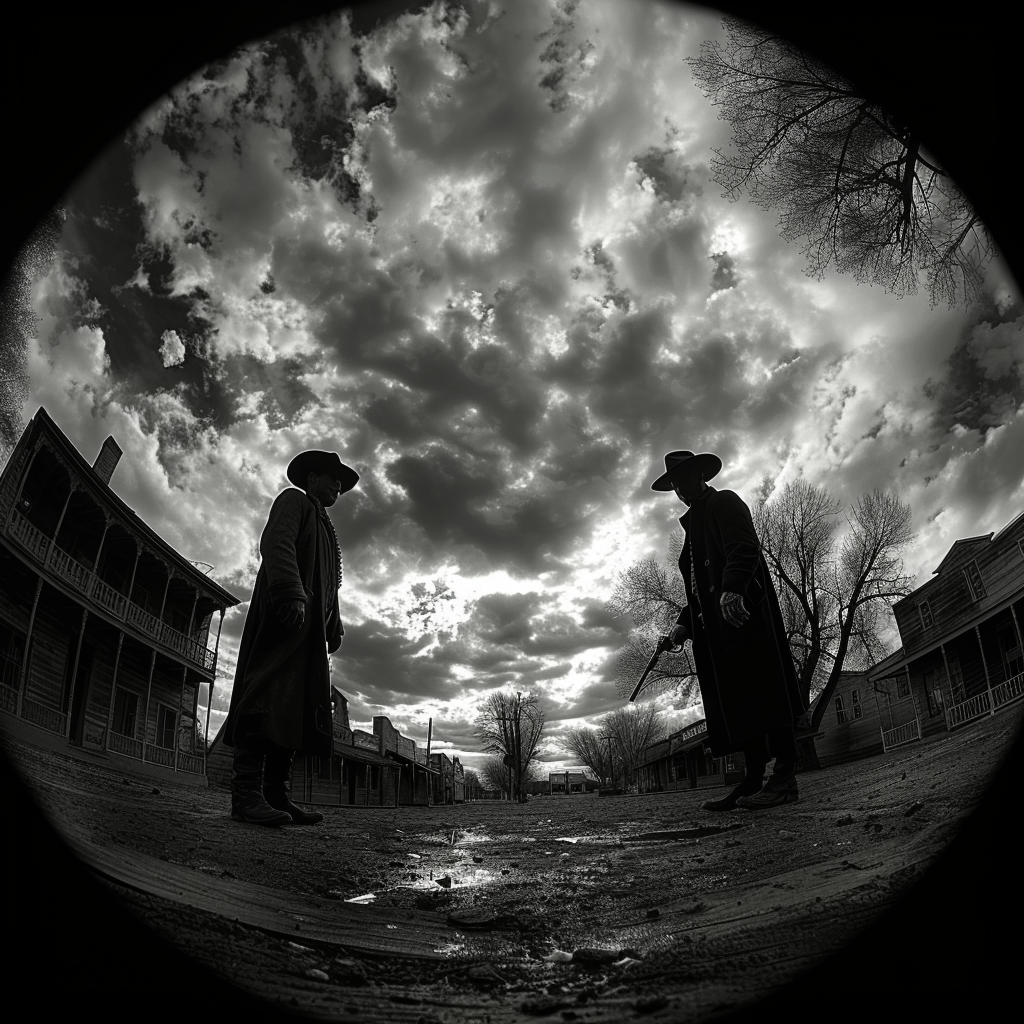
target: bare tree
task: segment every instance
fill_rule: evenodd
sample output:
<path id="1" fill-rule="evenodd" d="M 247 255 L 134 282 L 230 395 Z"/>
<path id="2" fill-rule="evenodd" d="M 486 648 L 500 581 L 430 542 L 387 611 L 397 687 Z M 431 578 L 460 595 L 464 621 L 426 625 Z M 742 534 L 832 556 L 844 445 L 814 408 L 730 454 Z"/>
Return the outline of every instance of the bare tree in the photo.
<path id="1" fill-rule="evenodd" d="M 884 617 L 891 614 L 891 603 L 911 592 L 911 579 L 904 574 L 901 550 L 911 538 L 911 509 L 894 494 L 874 491 L 859 498 L 847 514 L 845 529 L 838 540 L 841 504 L 826 489 L 813 487 L 801 481 L 791 482 L 774 495 L 771 480 L 763 481 L 753 515 L 766 560 L 776 580 L 799 680 L 808 705 L 815 692 L 821 692 L 811 723 L 816 729 L 842 671 L 852 665 L 866 667 L 887 653 L 881 638 Z"/>
<path id="2" fill-rule="evenodd" d="M 609 781 L 615 776 L 610 737 L 599 729 L 581 726 L 568 729 L 563 737 L 563 744 L 566 751 L 582 765 L 588 768 L 602 781 Z"/>
<path id="3" fill-rule="evenodd" d="M 779 36 L 731 17 L 725 19 L 727 42 L 706 41 L 690 63 L 697 82 L 733 128 L 733 153 L 716 152 L 711 171 L 732 200 L 745 190 L 760 207 L 779 211 L 783 238 L 804 240 L 809 272 L 821 277 L 830 266 L 863 282 L 879 284 L 898 296 L 916 293 L 919 273 L 923 271 L 932 303 L 968 304 L 979 295 L 983 269 L 995 254 L 993 242 L 962 192 L 927 152 L 912 126 L 900 122 L 830 69 Z"/>
<path id="4" fill-rule="evenodd" d="M 29 380 L 27 368 L 27 342 L 35 335 L 38 325 L 32 306 L 32 289 L 37 280 L 50 269 L 55 257 L 66 214 L 63 206 L 56 206 L 36 228 L 21 248 L 0 285 L 0 462 L 7 461 L 22 431 L 22 405 L 29 393 Z"/>
<path id="5" fill-rule="evenodd" d="M 520 803 L 525 800 L 525 787 L 531 763 L 538 760 L 537 749 L 543 732 L 545 718 L 535 695 L 497 691 L 488 696 L 478 714 L 476 734 L 480 740 L 483 749 L 500 755 L 503 762 L 511 771 L 513 792 Z"/>
<path id="6" fill-rule="evenodd" d="M 665 723 L 660 719 L 657 706 L 653 702 L 640 705 L 633 704 L 609 713 L 601 721 L 604 734 L 611 736 L 614 762 L 614 774 L 622 778 L 624 790 L 628 788 L 630 775 L 640 763 L 644 749 L 661 739 L 665 732 Z"/>
<path id="7" fill-rule="evenodd" d="M 630 614 L 635 624 L 618 656 L 616 668 L 616 689 L 623 698 L 630 694 L 652 655 L 660 635 L 669 633 L 686 603 L 685 587 L 678 571 L 678 560 L 682 544 L 682 534 L 678 531 L 671 536 L 667 560 L 661 565 L 651 555 L 634 564 L 621 573 L 607 606 L 615 614 Z M 696 673 L 689 652 L 685 649 L 679 652 L 663 654 L 649 677 L 643 691 L 646 696 L 674 688 L 684 698 L 693 698 L 697 691 Z"/>
<path id="8" fill-rule="evenodd" d="M 512 776 L 511 769 L 504 764 L 503 757 L 499 755 L 493 755 L 481 763 L 478 770 L 481 783 L 485 789 L 498 791 L 507 798 L 511 798 L 512 788 Z"/>

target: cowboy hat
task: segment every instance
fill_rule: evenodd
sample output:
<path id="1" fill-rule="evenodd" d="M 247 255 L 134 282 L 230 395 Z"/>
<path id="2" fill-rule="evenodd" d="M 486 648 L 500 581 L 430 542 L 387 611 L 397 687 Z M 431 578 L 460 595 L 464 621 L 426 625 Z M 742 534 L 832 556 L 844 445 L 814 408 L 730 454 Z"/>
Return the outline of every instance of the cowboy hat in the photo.
<path id="1" fill-rule="evenodd" d="M 287 467 L 286 474 L 290 482 L 299 488 L 306 489 L 309 473 L 329 475 L 341 481 L 341 494 L 353 488 L 359 480 L 359 475 L 354 470 L 342 463 L 337 453 L 317 450 L 308 450 L 300 453 L 293 458 Z"/>
<path id="2" fill-rule="evenodd" d="M 704 481 L 709 480 L 716 475 L 722 469 L 722 461 L 718 456 L 711 453 L 703 453 L 695 455 L 692 451 L 675 451 L 665 454 L 666 471 L 652 484 L 652 490 L 661 491 L 668 491 L 673 489 L 673 481 L 679 477 L 682 471 L 698 471 Z"/>

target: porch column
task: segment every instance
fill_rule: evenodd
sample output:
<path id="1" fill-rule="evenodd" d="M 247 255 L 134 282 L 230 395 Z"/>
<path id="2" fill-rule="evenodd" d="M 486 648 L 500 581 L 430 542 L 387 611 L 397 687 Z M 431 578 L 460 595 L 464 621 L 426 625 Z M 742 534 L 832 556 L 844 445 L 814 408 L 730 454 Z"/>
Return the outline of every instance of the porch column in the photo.
<path id="1" fill-rule="evenodd" d="M 1023 641 L 1020 627 L 1013 604 L 1011 602 L 1010 606 L 1011 616 L 1014 624 L 1017 640 L 1018 647 L 1024 654 L 1024 639 Z"/>
<path id="2" fill-rule="evenodd" d="M 365 778 L 364 801 L 365 806 L 369 806 L 370 767 L 368 763 L 366 767 Z"/>
<path id="3" fill-rule="evenodd" d="M 184 697 L 185 686 L 187 681 L 187 665 L 183 669 L 183 675 L 175 724 L 173 752 L 173 768 L 176 773 L 178 770 L 179 737 L 181 730 L 182 708 Z"/>
<path id="4" fill-rule="evenodd" d="M 402 769 L 400 764 L 397 768 L 397 772 L 395 786 L 395 808 L 399 807 Z"/>
<path id="5" fill-rule="evenodd" d="M 69 494 L 65 502 L 63 507 L 52 537 L 48 546 L 44 565 L 49 568 L 52 554 L 56 545 L 56 540 L 64 520 L 71 498 L 77 489 L 77 485 L 75 481 L 71 479 L 70 483 Z"/>
<path id="6" fill-rule="evenodd" d="M 161 643 L 166 643 L 163 636 L 164 628 L 164 616 L 170 583 L 173 577 L 173 574 L 170 568 L 165 566 L 168 574 L 158 620 L 157 640 Z"/>
<path id="7" fill-rule="evenodd" d="M 145 762 L 146 754 L 146 748 L 148 744 L 148 729 L 150 717 L 151 694 L 153 677 L 155 668 L 156 651 L 151 649 L 151 662 L 148 675 L 144 725 L 143 734 L 143 759 Z"/>
<path id="8" fill-rule="evenodd" d="M 225 609 L 223 607 L 219 609 L 220 613 L 217 638 L 215 643 L 214 656 L 214 667 L 216 666 L 219 649 L 219 643 L 223 622 Z"/>
<path id="9" fill-rule="evenodd" d="M 65 738 L 70 741 L 70 730 L 73 713 L 76 677 L 86 625 L 89 614 L 88 610 L 83 610 L 82 618 L 73 666 L 72 670 L 68 700 L 68 710 L 65 728 Z"/>
<path id="10" fill-rule="evenodd" d="M 198 705 L 200 686 L 200 680 L 197 679 L 194 686 L 193 709 L 193 714 L 191 731 L 192 747 L 192 754 L 196 755 L 195 746 L 195 738 L 198 731 Z"/>
<path id="11" fill-rule="evenodd" d="M 942 655 L 949 694 L 950 704 L 953 704 L 953 698 L 952 681 L 944 644 L 940 644 L 940 651 Z M 943 709 L 945 722 L 946 720 L 947 730 L 949 729 L 949 713 L 948 708 L 944 705 Z"/>
<path id="12" fill-rule="evenodd" d="M 104 738 L 103 749 L 108 751 L 109 747 L 109 739 L 112 729 L 113 712 L 115 704 L 115 697 L 119 667 L 124 638 L 124 632 L 119 629 L 117 647 L 111 685 L 108 707 L 108 711 L 107 726 Z"/>
<path id="13" fill-rule="evenodd" d="M 103 551 L 105 540 L 111 524 L 111 521 L 105 510 L 103 510 L 105 522 L 104 530 L 94 560 L 94 564 L 92 572 L 93 580 L 90 590 L 90 596 L 95 597 L 95 591 L 100 580 L 99 571 L 100 558 Z"/>
<path id="14" fill-rule="evenodd" d="M 976 624 L 974 631 L 978 642 L 982 660 L 989 700 L 989 712 L 990 716 L 995 715 L 995 709 L 991 686 L 990 678 L 980 633 L 980 628 Z"/>
<path id="15" fill-rule="evenodd" d="M 207 754 L 209 747 L 209 739 L 208 735 L 212 709 L 212 698 L 214 687 L 214 679 L 208 681 L 208 699 L 207 716 L 204 731 L 203 762 L 203 774 L 207 775 Z M 197 685 L 197 707 L 198 705 L 198 696 L 199 688 Z"/>
<path id="16" fill-rule="evenodd" d="M 28 678 L 27 673 L 33 632 L 37 609 L 44 581 L 41 575 L 37 581 L 36 589 L 31 611 L 20 672 L 16 711 L 17 718 L 21 716 L 23 694 L 27 687 Z"/>
<path id="17" fill-rule="evenodd" d="M 128 592 L 126 596 L 129 603 L 133 603 L 132 599 L 135 577 L 136 579 L 138 565 L 141 557 L 142 549 L 140 545 L 132 539 L 136 549 L 136 556 L 128 586 Z"/>
<path id="18" fill-rule="evenodd" d="M 339 763 L 339 780 L 338 801 L 339 805 L 344 804 L 344 793 L 343 791 L 345 770 L 345 761 L 343 757 L 339 755 L 338 761 Z"/>
<path id="19" fill-rule="evenodd" d="M 905 666 L 905 672 L 909 691 L 911 696 L 916 718 L 918 723 L 918 733 L 920 739 L 921 733 L 921 722 L 922 718 L 917 705 L 916 696 L 913 689 L 912 681 L 909 669 L 909 662 Z"/>
<path id="20" fill-rule="evenodd" d="M 195 646 L 193 641 L 192 632 L 194 624 L 195 614 L 198 604 L 200 593 L 197 587 L 186 634 L 186 647 L 188 651 L 192 652 Z M 192 658 L 202 664 L 204 663 L 201 657 Z"/>

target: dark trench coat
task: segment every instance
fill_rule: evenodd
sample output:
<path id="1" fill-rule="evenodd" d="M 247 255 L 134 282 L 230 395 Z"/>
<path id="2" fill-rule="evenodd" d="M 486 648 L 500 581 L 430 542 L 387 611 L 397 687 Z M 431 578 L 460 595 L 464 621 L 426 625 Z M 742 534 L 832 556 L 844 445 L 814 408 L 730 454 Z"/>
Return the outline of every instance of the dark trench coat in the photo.
<path id="1" fill-rule="evenodd" d="M 773 729 L 788 726 L 805 710 L 789 649 L 777 595 L 761 554 L 749 509 L 736 493 L 710 487 L 679 520 L 686 534 L 679 562 L 688 600 L 679 620 L 689 631 L 707 725 L 708 745 L 715 757 L 743 749 L 749 741 L 761 737 Z M 751 616 L 740 628 L 729 625 L 721 614 L 720 599 L 723 590 L 741 594 Z M 691 562 L 698 592 L 694 595 L 691 583 Z"/>
<path id="2" fill-rule="evenodd" d="M 329 758 L 333 739 L 328 651 L 338 650 L 343 632 L 338 605 L 337 578 L 325 579 L 324 558 L 324 543 L 334 546 L 323 525 L 319 524 L 316 507 L 303 491 L 289 488 L 276 497 L 260 540 L 261 562 L 242 633 L 228 717 L 224 725 L 224 743 L 234 747 L 242 735 L 254 733 L 284 748 Z M 305 600 L 306 610 L 302 627 L 289 629 L 277 619 L 276 606 L 287 600 Z"/>

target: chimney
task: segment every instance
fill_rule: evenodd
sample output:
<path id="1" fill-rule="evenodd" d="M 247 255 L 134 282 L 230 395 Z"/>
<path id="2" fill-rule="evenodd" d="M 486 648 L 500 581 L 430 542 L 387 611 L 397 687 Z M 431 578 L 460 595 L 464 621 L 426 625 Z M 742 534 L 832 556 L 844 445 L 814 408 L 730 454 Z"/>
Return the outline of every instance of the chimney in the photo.
<path id="1" fill-rule="evenodd" d="M 93 469 L 98 478 L 105 484 L 109 484 L 113 472 L 122 454 L 122 450 L 112 436 L 108 436 L 104 442 L 100 452 L 94 462 Z"/>

